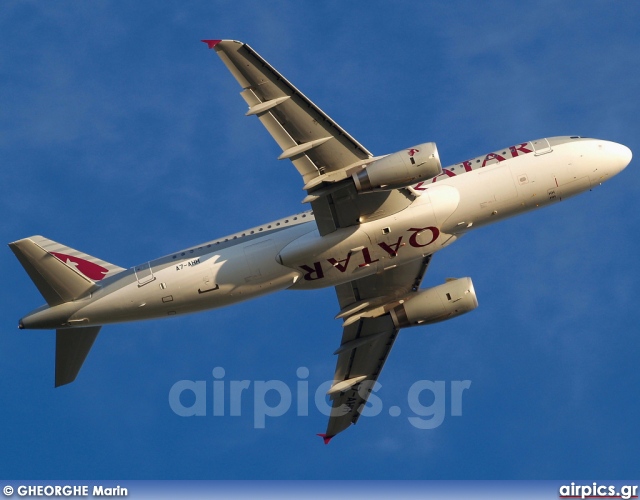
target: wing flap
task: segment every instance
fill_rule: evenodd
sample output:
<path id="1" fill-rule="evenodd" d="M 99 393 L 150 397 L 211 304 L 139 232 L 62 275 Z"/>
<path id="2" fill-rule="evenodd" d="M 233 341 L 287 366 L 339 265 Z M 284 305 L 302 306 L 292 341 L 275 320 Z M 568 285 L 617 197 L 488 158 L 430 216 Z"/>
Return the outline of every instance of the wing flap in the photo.
<path id="1" fill-rule="evenodd" d="M 352 314 L 364 312 L 357 304 L 367 304 L 366 309 L 371 309 L 400 299 L 418 289 L 431 260 L 432 254 L 423 259 L 408 263 L 386 271 L 381 274 L 375 274 L 346 283 L 335 287 L 340 309 L 338 317 L 345 318 Z"/>
<path id="2" fill-rule="evenodd" d="M 399 332 L 390 315 L 388 309 L 417 290 L 431 260 L 431 255 L 424 259 L 391 269 L 383 273 L 366 277 L 335 287 L 341 311 L 337 316 L 345 318 L 341 343 L 335 353 L 338 357 L 332 387 L 329 391 L 332 401 L 332 408 L 326 433 L 322 435 L 326 444 L 334 436 L 357 422 L 376 383 Z"/>
<path id="3" fill-rule="evenodd" d="M 338 360 L 334 377 L 334 384 L 330 390 L 331 397 L 333 401 L 331 413 L 325 435 L 330 438 L 357 422 L 372 391 L 397 336 L 398 330 L 394 325 L 390 314 L 375 318 L 364 318 L 344 329 L 342 341 L 343 346 L 360 340 L 360 344 L 353 349 L 345 350 L 338 355 Z M 344 383 L 347 389 L 340 389 Z"/>

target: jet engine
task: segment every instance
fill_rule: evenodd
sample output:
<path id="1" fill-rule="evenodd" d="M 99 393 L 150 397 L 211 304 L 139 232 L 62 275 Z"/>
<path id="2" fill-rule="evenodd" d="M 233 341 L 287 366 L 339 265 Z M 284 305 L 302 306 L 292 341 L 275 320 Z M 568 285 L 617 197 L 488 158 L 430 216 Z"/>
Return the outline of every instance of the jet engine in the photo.
<path id="1" fill-rule="evenodd" d="M 395 325 L 399 328 L 439 322 L 458 316 L 471 311 L 477 307 L 478 303 L 472 281 L 469 277 L 457 279 L 452 279 L 441 285 L 418 292 L 412 297 L 394 308 L 390 312 Z"/>
<path id="2" fill-rule="evenodd" d="M 389 190 L 407 186 L 414 183 L 430 179 L 442 173 L 442 168 L 435 142 L 431 142 L 418 145 L 387 156 L 366 165 L 352 175 L 357 191 L 364 192 L 379 190 Z"/>

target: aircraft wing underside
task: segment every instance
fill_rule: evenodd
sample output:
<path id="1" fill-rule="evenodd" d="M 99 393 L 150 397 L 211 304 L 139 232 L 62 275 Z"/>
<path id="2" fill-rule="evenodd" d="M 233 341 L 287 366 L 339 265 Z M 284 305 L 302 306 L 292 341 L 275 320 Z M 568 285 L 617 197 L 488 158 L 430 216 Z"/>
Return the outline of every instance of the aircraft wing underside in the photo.
<path id="1" fill-rule="evenodd" d="M 304 201 L 311 204 L 320 235 L 326 235 L 338 229 L 389 216 L 407 208 L 415 197 L 408 189 L 393 189 L 384 191 L 358 192 L 351 178 L 352 173 L 375 159 L 371 153 L 289 82 L 247 44 L 230 40 L 202 40 L 214 49 L 242 88 L 241 95 L 249 107 L 247 115 L 256 115 L 283 151 L 278 159 L 290 159 L 301 175 L 308 194 Z M 333 386 L 329 392 L 333 403 L 327 431 L 323 435 L 325 442 L 357 421 L 382 368 L 399 331 L 388 310 L 417 291 L 430 260 L 429 256 L 422 260 L 399 266 L 379 274 L 360 279 L 335 287 L 341 309 L 338 317 L 344 319 L 341 347 L 336 351 L 338 357 Z"/>
<path id="2" fill-rule="evenodd" d="M 385 312 L 388 306 L 408 297 L 417 290 L 429 264 L 431 256 L 427 256 L 424 260 L 399 266 L 380 275 L 373 275 L 335 287 L 338 299 L 345 322 L 341 344 L 336 353 L 338 357 L 333 385 L 329 392 L 332 399 L 332 410 L 326 433 L 322 435 L 325 442 L 357 421 L 372 389 L 379 376 L 399 330 L 394 324 L 389 311 Z"/>
<path id="3" fill-rule="evenodd" d="M 246 115 L 256 115 L 283 151 L 278 159 L 290 159 L 302 177 L 308 194 L 305 200 L 311 203 L 321 236 L 330 233 L 341 227 L 356 225 L 365 219 L 370 220 L 393 214 L 407 207 L 411 202 L 411 196 L 407 190 L 397 190 L 359 194 L 350 180 L 350 172 L 359 166 L 372 160 L 373 155 L 278 72 L 248 45 L 233 40 L 205 40 L 209 47 L 214 49 L 243 89 L 241 95 L 249 106 Z"/>

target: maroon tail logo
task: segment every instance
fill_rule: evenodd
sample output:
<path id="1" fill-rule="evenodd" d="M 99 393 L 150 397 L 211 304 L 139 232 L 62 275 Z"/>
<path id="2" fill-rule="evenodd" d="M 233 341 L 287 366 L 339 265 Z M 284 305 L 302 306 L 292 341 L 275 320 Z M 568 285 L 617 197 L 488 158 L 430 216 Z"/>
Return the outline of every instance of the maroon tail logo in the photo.
<path id="1" fill-rule="evenodd" d="M 412 157 L 417 153 L 420 151 L 420 150 L 412 148 L 413 149 L 409 149 L 408 154 L 411 158 Z"/>
<path id="2" fill-rule="evenodd" d="M 77 257 L 55 252 L 49 252 L 53 255 L 67 265 L 74 265 L 78 271 L 90 279 L 96 281 L 102 280 L 109 271 L 109 270 L 95 263 Z"/>

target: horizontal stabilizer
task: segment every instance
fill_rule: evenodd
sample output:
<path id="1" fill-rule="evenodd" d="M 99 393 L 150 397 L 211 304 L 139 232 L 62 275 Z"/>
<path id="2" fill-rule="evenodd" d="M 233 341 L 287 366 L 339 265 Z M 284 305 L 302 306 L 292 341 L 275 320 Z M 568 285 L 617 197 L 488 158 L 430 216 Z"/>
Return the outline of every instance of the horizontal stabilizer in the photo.
<path id="1" fill-rule="evenodd" d="M 56 332 L 56 350 L 55 373 L 55 387 L 57 387 L 73 382 L 76 378 L 101 328 L 100 326 L 69 329 L 58 329 Z"/>

